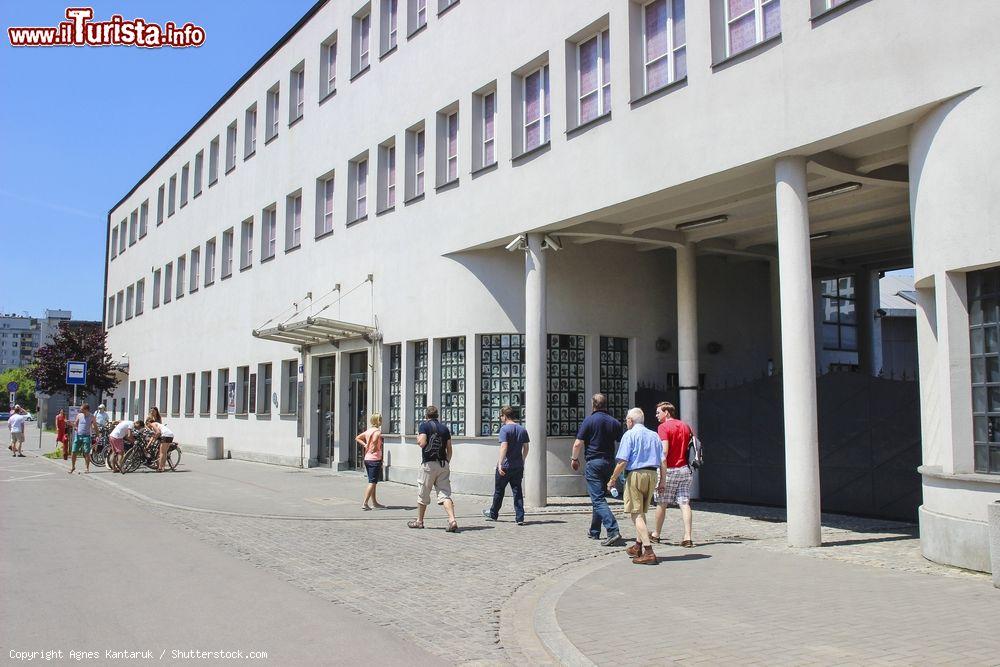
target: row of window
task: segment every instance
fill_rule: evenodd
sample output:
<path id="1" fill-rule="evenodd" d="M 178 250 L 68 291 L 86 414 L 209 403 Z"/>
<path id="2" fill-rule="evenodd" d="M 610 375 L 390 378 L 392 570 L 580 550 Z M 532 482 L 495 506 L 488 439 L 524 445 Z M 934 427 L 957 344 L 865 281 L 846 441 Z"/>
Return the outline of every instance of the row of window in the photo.
<path id="1" fill-rule="evenodd" d="M 184 207 L 202 193 L 205 180 L 205 151 L 196 152 L 192 170 L 190 162 L 183 165 L 180 174 L 171 175 L 166 184 L 160 185 L 157 194 L 156 224 L 160 225 L 179 209 Z M 112 260 L 148 233 L 149 199 L 111 229 L 110 254 Z M 355 49 L 352 59 L 352 79 L 368 69 L 372 4 L 368 3 L 352 17 Z M 338 37 L 336 30 L 321 44 L 320 67 L 320 101 L 336 92 Z M 289 72 L 288 126 L 293 125 L 305 115 L 305 61 L 301 61 Z M 265 145 L 278 136 L 280 124 L 280 80 L 266 92 L 264 133 Z M 396 47 L 398 0 L 382 0 L 383 25 L 382 54 L 386 55 Z M 243 156 L 246 161 L 256 153 L 258 109 L 255 103 L 245 110 Z M 225 170 L 227 174 L 236 168 L 238 123 L 235 119 L 226 129 Z M 208 153 L 207 187 L 213 186 L 219 180 L 220 158 L 220 136 L 216 136 L 210 143 Z M 426 25 L 426 0 L 409 0 L 411 36 Z M 439 13 L 455 4 L 459 0 L 439 0 Z"/>
<path id="2" fill-rule="evenodd" d="M 685 0 L 654 0 L 641 5 L 641 43 L 633 45 L 643 68 L 633 76 L 632 89 L 637 97 L 658 91 L 687 77 Z M 611 46 L 609 22 L 607 15 L 583 31 L 583 37 L 572 42 L 574 57 L 572 76 L 567 77 L 567 93 L 575 111 L 568 121 L 569 130 L 606 116 L 611 110 Z M 520 129 L 512 138 L 512 154 L 518 156 L 548 144 L 551 134 L 551 109 L 548 55 L 544 55 L 514 72 L 518 85 L 511 89 L 511 112 L 520 119 Z M 725 0 L 726 56 L 736 54 L 780 34 L 780 0 Z M 496 164 L 497 81 L 474 93 L 472 133 L 472 172 Z M 437 112 L 438 155 L 436 181 L 438 188 L 458 182 L 459 101 Z M 349 161 L 348 222 L 363 220 L 368 214 L 369 155 L 367 150 Z M 424 122 L 406 129 L 407 179 L 404 198 L 412 199 L 424 194 Z M 376 211 L 392 210 L 396 203 L 396 149 L 394 136 L 379 145 L 379 194 Z M 112 259 L 148 233 L 149 199 L 112 229 L 110 255 Z M 372 9 L 369 1 L 353 17 L 352 79 L 368 69 Z M 338 34 L 336 30 L 320 44 L 319 102 L 336 92 Z M 289 73 L 288 125 L 304 117 L 306 63 L 303 59 Z M 187 162 L 180 171 L 179 207 L 187 206 L 190 189 L 194 198 L 202 193 L 205 156 L 203 150 L 195 154 L 193 171 Z M 381 0 L 382 55 L 396 48 L 398 0 Z M 280 80 L 266 92 L 264 134 L 265 144 L 277 137 L 280 123 Z M 157 191 L 156 225 L 175 213 L 179 179 L 175 173 Z M 258 111 L 256 101 L 244 113 L 243 160 L 256 154 Z M 324 201 L 322 230 L 332 231 L 333 201 L 333 174 L 331 170 L 318 200 Z M 225 168 L 227 174 L 236 167 L 238 120 L 233 120 L 226 129 Z M 407 0 L 411 35 L 426 25 L 426 0 Z M 209 144 L 207 184 L 211 188 L 219 179 L 220 139 L 218 135 Z M 830 9 L 849 0 L 820 0 L 823 9 Z M 455 4 L 458 0 L 439 0 L 439 12 Z"/>
<path id="3" fill-rule="evenodd" d="M 983 271 L 971 272 L 967 275 L 967 284 L 969 308 L 974 450 L 974 472 L 1000 474 L 1000 267 Z"/>
<path id="4" fill-rule="evenodd" d="M 297 359 L 280 361 L 280 384 L 275 387 L 271 362 L 237 367 L 235 375 L 231 377 L 229 367 L 216 370 L 214 386 L 211 370 L 129 382 L 130 417 L 137 417 L 145 414 L 148 407 L 157 406 L 163 415 L 178 417 L 210 416 L 213 409 L 213 395 L 215 414 L 222 416 L 231 413 L 238 415 L 254 414 L 260 418 L 270 418 L 275 410 L 282 415 L 295 415 L 297 411 Z M 200 384 L 200 390 L 196 395 L 196 389 Z"/>

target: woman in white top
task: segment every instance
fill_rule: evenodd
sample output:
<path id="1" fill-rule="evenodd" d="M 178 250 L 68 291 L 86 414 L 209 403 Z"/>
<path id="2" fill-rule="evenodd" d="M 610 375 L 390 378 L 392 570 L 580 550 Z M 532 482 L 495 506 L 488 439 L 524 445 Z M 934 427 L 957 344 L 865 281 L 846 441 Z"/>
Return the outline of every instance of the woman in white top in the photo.
<path id="1" fill-rule="evenodd" d="M 157 472 L 163 472 L 166 464 L 167 455 L 173 442 L 174 436 L 173 432 L 166 426 L 161 423 L 156 422 L 153 417 L 147 417 L 146 422 L 146 426 L 154 433 L 159 444 L 159 455 Z"/>

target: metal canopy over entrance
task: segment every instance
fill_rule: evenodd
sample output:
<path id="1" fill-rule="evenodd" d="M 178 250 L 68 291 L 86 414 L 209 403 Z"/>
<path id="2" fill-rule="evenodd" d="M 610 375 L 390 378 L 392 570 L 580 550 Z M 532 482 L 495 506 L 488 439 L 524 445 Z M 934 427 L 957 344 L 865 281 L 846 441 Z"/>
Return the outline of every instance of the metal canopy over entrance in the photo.
<path id="1" fill-rule="evenodd" d="M 310 316 L 301 321 L 289 323 L 283 323 L 267 329 L 254 329 L 251 334 L 257 338 L 288 343 L 305 347 L 313 345 L 330 343 L 337 348 L 342 341 L 361 339 L 371 342 L 375 339 L 376 329 L 369 326 L 345 322 L 326 318 Z"/>

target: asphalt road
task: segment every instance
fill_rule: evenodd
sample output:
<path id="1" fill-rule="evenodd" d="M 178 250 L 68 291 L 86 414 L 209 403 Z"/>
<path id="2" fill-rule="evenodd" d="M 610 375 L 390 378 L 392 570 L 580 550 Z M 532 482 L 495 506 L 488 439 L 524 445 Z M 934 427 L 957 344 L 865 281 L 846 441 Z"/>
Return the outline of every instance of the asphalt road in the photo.
<path id="1" fill-rule="evenodd" d="M 50 462 L 31 457 L 12 459 L 4 449 L 0 465 L 0 662 L 15 663 L 33 657 L 33 662 L 44 662 L 48 651 L 63 653 L 54 661 L 90 664 L 255 662 L 280 665 L 343 664 L 369 661 L 379 664 L 440 664 L 439 660 L 384 627 L 360 618 L 350 611 L 312 595 L 271 574 L 197 540 L 189 531 L 171 524 L 79 474 L 70 475 Z"/>

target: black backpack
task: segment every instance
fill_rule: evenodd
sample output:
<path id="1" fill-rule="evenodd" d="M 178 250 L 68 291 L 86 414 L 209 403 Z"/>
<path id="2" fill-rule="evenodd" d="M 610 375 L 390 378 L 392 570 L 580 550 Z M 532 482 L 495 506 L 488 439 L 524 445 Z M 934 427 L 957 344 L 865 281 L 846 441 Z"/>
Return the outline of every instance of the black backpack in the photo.
<path id="1" fill-rule="evenodd" d="M 423 461 L 437 461 L 443 464 L 447 461 L 447 454 L 446 441 L 438 430 L 437 426 L 434 422 L 430 422 L 433 432 L 428 435 L 426 444 L 423 451 Z"/>
<path id="2" fill-rule="evenodd" d="M 691 440 L 688 447 L 687 456 L 687 465 L 694 471 L 699 469 L 704 465 L 703 450 L 702 444 L 699 438 L 692 433 Z"/>

